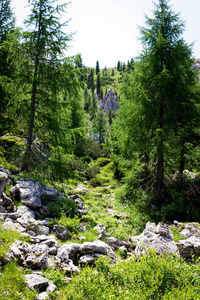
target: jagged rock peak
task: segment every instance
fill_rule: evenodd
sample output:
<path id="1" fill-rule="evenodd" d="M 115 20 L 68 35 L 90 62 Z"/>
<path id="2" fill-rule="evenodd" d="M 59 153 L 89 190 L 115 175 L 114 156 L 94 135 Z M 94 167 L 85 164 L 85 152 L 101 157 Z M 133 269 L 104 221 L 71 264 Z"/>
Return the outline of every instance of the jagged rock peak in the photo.
<path id="1" fill-rule="evenodd" d="M 99 102 L 98 108 L 100 109 L 104 109 L 102 110 L 106 113 L 110 112 L 109 111 L 109 110 L 116 111 L 118 110 L 119 106 L 119 104 L 117 102 L 117 98 L 114 93 L 112 89 L 109 89 L 108 92 Z"/>

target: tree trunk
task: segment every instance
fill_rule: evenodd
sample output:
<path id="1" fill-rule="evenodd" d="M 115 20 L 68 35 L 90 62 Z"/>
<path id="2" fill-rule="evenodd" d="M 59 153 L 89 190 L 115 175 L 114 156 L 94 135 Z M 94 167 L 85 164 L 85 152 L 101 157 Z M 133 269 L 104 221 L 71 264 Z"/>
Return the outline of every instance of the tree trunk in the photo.
<path id="1" fill-rule="evenodd" d="M 182 142 L 182 146 L 180 156 L 181 160 L 180 160 L 179 175 L 178 173 L 179 181 L 179 191 L 181 191 L 183 183 L 183 172 L 185 168 L 185 141 L 183 138 Z"/>
<path id="2" fill-rule="evenodd" d="M 155 195 L 156 197 L 156 201 L 161 202 L 162 202 L 163 196 L 163 189 L 164 171 L 164 157 L 163 138 L 163 115 L 164 111 L 163 104 L 164 102 L 162 96 L 160 101 L 159 120 L 159 139 L 157 149 L 157 166 L 156 185 Z"/>
<path id="3" fill-rule="evenodd" d="M 30 116 L 28 130 L 27 141 L 27 145 L 25 153 L 24 158 L 22 169 L 23 170 L 27 170 L 28 168 L 28 164 L 31 158 L 32 147 L 33 141 L 33 132 L 35 124 L 35 120 L 36 102 L 37 86 L 37 82 L 36 77 L 37 79 L 37 73 L 39 61 L 38 56 L 36 56 L 35 61 L 35 66 L 33 83 L 32 90 L 31 103 L 30 112 Z"/>
<path id="4" fill-rule="evenodd" d="M 39 59 L 40 55 L 40 43 L 41 29 L 42 11 L 41 6 L 42 8 L 42 2 L 40 1 L 39 17 L 38 26 L 38 32 L 36 48 L 36 52 L 34 66 L 34 71 L 32 87 L 31 98 L 30 116 L 28 128 L 27 143 L 26 151 L 25 151 L 23 163 L 22 168 L 22 170 L 28 170 L 28 165 L 31 158 L 32 151 L 33 137 L 33 132 L 35 125 L 35 121 L 36 103 L 37 87 L 38 83 L 37 81 L 38 73 L 38 69 L 40 61 Z"/>

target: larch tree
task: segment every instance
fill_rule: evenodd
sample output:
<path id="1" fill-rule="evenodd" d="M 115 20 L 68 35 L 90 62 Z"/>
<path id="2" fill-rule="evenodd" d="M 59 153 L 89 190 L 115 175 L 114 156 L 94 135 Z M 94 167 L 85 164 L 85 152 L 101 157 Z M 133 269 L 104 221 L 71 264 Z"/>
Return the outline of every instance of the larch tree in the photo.
<path id="1" fill-rule="evenodd" d="M 179 144 L 180 139 L 184 142 L 189 130 L 194 126 L 198 111 L 197 106 L 199 99 L 199 89 L 197 76 L 193 68 L 193 63 L 191 47 L 187 45 L 182 36 L 184 25 L 178 14 L 174 13 L 168 3 L 168 0 L 159 0 L 155 7 L 153 19 L 146 16 L 147 28 L 140 28 L 143 50 L 135 65 L 135 69 L 127 75 L 125 77 L 123 88 L 123 96 L 120 102 L 120 107 L 117 120 L 115 125 L 119 136 L 119 144 L 122 150 L 124 149 L 129 155 L 133 155 L 133 150 L 140 152 L 140 156 L 146 164 L 151 164 L 155 171 L 155 180 L 153 185 L 154 199 L 160 204 L 165 197 L 164 192 L 164 179 L 167 162 L 170 158 L 169 149 Z M 178 145 L 175 149 L 179 152 Z"/>
<path id="2" fill-rule="evenodd" d="M 48 147 L 51 152 L 51 156 L 46 156 L 46 162 L 52 165 L 58 165 L 61 161 L 61 157 L 68 153 L 73 153 L 73 148 L 76 138 L 83 134 L 84 118 L 83 104 L 80 95 L 80 86 L 78 78 L 77 68 L 75 68 L 76 58 L 66 58 L 65 55 L 71 36 L 64 32 L 68 22 L 60 23 L 64 18 L 66 11 L 66 4 L 62 5 L 56 5 L 57 0 L 29 0 L 32 9 L 30 14 L 25 22 L 28 30 L 22 33 L 18 30 L 11 36 L 9 41 L 5 44 L 9 52 L 9 56 L 16 69 L 15 77 L 11 80 L 7 80 L 7 86 L 13 97 L 13 107 L 15 107 L 15 117 L 18 113 L 18 119 L 23 121 L 23 126 L 24 132 L 27 136 L 26 148 L 22 165 L 22 170 L 28 170 L 32 162 L 35 162 L 35 144 L 34 140 L 38 140 Z"/>
<path id="3" fill-rule="evenodd" d="M 31 62 L 32 76 L 29 80 L 31 89 L 30 96 L 30 105 L 28 111 L 28 123 L 27 146 L 24 158 L 23 169 L 27 169 L 29 162 L 31 158 L 34 134 L 37 136 L 37 128 L 40 126 L 51 129 L 51 138 L 58 142 L 58 134 L 62 118 L 64 121 L 64 116 L 58 120 L 59 112 L 64 108 L 64 104 L 60 98 L 60 94 L 66 86 L 65 80 L 67 80 L 66 76 L 65 69 L 61 67 L 62 60 L 64 57 L 64 51 L 67 47 L 67 43 L 71 38 L 63 32 L 63 28 L 66 28 L 67 22 L 60 24 L 61 13 L 65 13 L 66 5 L 55 5 L 55 0 L 28 0 L 32 7 L 31 13 L 28 19 L 25 23 L 28 27 L 28 31 L 24 33 L 23 40 L 23 46 L 27 53 L 27 55 Z M 65 119 L 63 126 L 67 122 Z"/>
<path id="4" fill-rule="evenodd" d="M 5 76 L 9 77 L 12 75 L 13 71 L 8 59 L 8 52 L 6 48 L 1 46 L 7 38 L 8 40 L 8 35 L 14 30 L 15 22 L 13 13 L 11 7 L 11 1 L 9 0 L 0 0 L 0 63 L 0 75 L 1 77 Z M 2 112 L 6 111 L 7 106 L 8 102 L 8 93 L 6 93 L 4 88 L 2 84 L 0 82 L 0 104 L 1 102 L 0 109 L 0 117 L 2 114 Z"/>

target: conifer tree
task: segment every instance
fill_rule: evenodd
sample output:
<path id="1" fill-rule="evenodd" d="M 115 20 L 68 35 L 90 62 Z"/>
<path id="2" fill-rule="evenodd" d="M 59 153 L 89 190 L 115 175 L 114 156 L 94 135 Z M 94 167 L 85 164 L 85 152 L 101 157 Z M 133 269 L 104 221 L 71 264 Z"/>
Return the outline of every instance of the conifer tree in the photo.
<path id="1" fill-rule="evenodd" d="M 98 136 L 97 140 L 99 145 L 101 146 L 105 141 L 107 129 L 106 126 L 106 119 L 104 113 L 102 109 L 101 109 L 99 110 L 98 110 L 93 120 L 92 125 L 92 129 L 93 133 L 98 135 Z"/>
<path id="2" fill-rule="evenodd" d="M 31 80 L 31 84 L 32 88 L 31 93 L 31 98 L 28 122 L 27 146 L 25 154 L 23 168 L 26 169 L 31 157 L 34 131 L 37 123 L 37 117 L 39 106 L 45 110 L 44 96 L 48 102 L 48 106 L 54 110 L 57 109 L 55 99 L 56 101 L 57 92 L 59 88 L 59 84 L 54 76 L 60 75 L 58 71 L 59 59 L 63 55 L 63 51 L 66 47 L 69 40 L 69 36 L 63 33 L 62 29 L 67 23 L 62 24 L 59 22 L 61 13 L 65 11 L 66 5 L 55 6 L 55 1 L 51 0 L 29 0 L 29 2 L 32 6 L 32 11 L 26 23 L 29 29 L 25 37 L 25 43 L 29 54 L 33 62 L 33 76 Z M 41 88 L 46 85 L 45 89 Z M 46 87 L 48 86 L 50 90 Z"/>
<path id="3" fill-rule="evenodd" d="M 188 129 L 195 125 L 196 115 L 198 114 L 197 105 L 199 98 L 196 72 L 192 69 L 193 61 L 191 54 L 191 49 L 181 37 L 184 28 L 184 24 L 181 20 L 178 14 L 174 13 L 168 4 L 169 0 L 159 0 L 154 12 L 154 18 L 150 18 L 146 17 L 147 28 L 141 28 L 141 38 L 143 45 L 143 51 L 135 66 L 135 70 L 124 78 L 123 98 L 120 102 L 120 107 L 118 115 L 118 126 L 119 140 L 120 147 L 124 148 L 131 147 L 128 155 L 133 155 L 133 149 L 138 149 L 141 153 L 141 157 L 146 158 L 146 164 L 151 162 L 155 169 L 155 180 L 153 185 L 154 193 L 154 199 L 160 202 L 164 199 L 164 180 L 167 163 L 170 159 L 169 152 L 169 148 L 173 149 L 175 144 L 177 145 L 180 139 L 184 140 L 184 136 L 188 134 Z"/>
<path id="4" fill-rule="evenodd" d="M 88 89 L 91 89 L 93 94 L 94 92 L 94 74 L 93 69 L 91 69 L 90 74 L 88 76 L 87 81 L 87 85 Z"/>
<path id="5" fill-rule="evenodd" d="M 97 95 L 100 96 L 101 86 L 101 81 L 100 74 L 98 73 L 96 81 L 96 83 Z"/>
<path id="6" fill-rule="evenodd" d="M 74 59 L 65 58 L 64 55 L 70 36 L 64 33 L 63 29 L 68 23 L 60 23 L 61 14 L 64 14 L 66 10 L 66 4 L 62 5 L 56 5 L 56 1 L 52 0 L 30 0 L 29 2 L 32 8 L 31 13 L 25 23 L 28 30 L 22 34 L 17 30 L 6 45 L 9 51 L 9 56 L 16 68 L 16 74 L 14 79 L 9 82 L 8 88 L 13 94 L 13 106 L 18 110 L 19 118 L 23 118 L 24 129 L 27 134 L 27 142 L 22 169 L 27 170 L 34 159 L 34 151 L 35 147 L 34 140 L 37 137 L 40 141 L 45 143 L 51 150 L 51 158 L 46 160 L 53 166 L 58 165 L 61 161 L 61 152 L 68 153 L 73 151 L 72 145 L 75 145 L 76 139 L 83 132 L 84 120 L 83 105 L 79 93 L 80 88 Z"/>
<path id="7" fill-rule="evenodd" d="M 96 75 L 100 72 L 99 63 L 97 60 L 96 65 Z"/>
<path id="8" fill-rule="evenodd" d="M 8 55 L 8 51 L 6 47 L 2 47 L 2 45 L 8 38 L 9 33 L 10 33 L 14 30 L 15 22 L 11 7 L 11 1 L 9 0 L 0 0 L 0 76 L 4 76 L 11 77 L 12 74 L 13 76 L 13 71 L 14 71 L 10 63 L 9 62 Z M 2 113 L 6 110 L 8 103 L 8 93 L 6 93 L 4 88 L 2 84 L 0 84 L 0 116 L 1 118 Z"/>

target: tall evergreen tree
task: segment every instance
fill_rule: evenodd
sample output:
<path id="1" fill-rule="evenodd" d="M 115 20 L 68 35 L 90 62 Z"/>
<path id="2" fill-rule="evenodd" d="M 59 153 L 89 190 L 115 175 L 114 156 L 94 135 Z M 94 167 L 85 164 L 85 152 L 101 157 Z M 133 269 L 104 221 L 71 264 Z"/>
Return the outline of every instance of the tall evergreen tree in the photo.
<path id="1" fill-rule="evenodd" d="M 15 22 L 11 7 L 11 1 L 9 0 L 0 0 L 0 63 L 0 76 L 4 76 L 11 77 L 12 74 L 13 76 L 13 70 L 9 62 L 8 57 L 8 51 L 6 47 L 2 47 L 2 45 L 8 38 L 9 33 L 10 33 L 14 30 Z M 6 93 L 4 88 L 1 83 L 0 86 L 0 118 L 2 114 L 2 113 L 6 110 L 8 102 L 8 97 L 9 97 L 8 93 Z"/>
<path id="2" fill-rule="evenodd" d="M 117 63 L 117 71 L 120 71 L 121 69 L 121 62 L 119 60 Z"/>
<path id="3" fill-rule="evenodd" d="M 32 7 L 31 13 L 26 23 L 28 30 L 22 34 L 16 31 L 7 44 L 9 51 L 9 56 L 16 67 L 16 74 L 14 79 L 9 82 L 9 89 L 13 94 L 13 104 L 18 111 L 19 119 L 23 113 L 24 130 L 27 135 L 27 145 L 22 168 L 26 171 L 29 167 L 29 162 L 34 160 L 34 140 L 36 137 L 50 147 L 52 155 L 49 161 L 53 166 L 54 161 L 60 162 L 60 153 L 65 151 L 65 154 L 71 152 L 76 139 L 82 131 L 84 114 L 79 93 L 80 88 L 74 60 L 65 58 L 63 54 L 71 37 L 64 33 L 63 29 L 67 22 L 60 24 L 60 17 L 62 13 L 65 13 L 66 5 L 56 5 L 56 1 L 52 0 L 29 0 Z"/>
<path id="4" fill-rule="evenodd" d="M 107 129 L 106 126 L 106 120 L 105 115 L 102 109 L 98 110 L 92 122 L 92 130 L 95 135 L 96 133 L 98 137 L 97 139 L 98 143 L 100 146 L 105 142 Z"/>
<path id="5" fill-rule="evenodd" d="M 124 99 L 120 101 L 120 108 L 117 122 L 121 140 L 121 147 L 125 147 L 132 145 L 132 151 L 136 147 L 146 159 L 146 164 L 154 160 L 155 171 L 154 198 L 160 202 L 164 198 L 164 178 L 167 160 L 169 160 L 169 147 L 174 148 L 174 142 L 180 140 L 180 132 L 184 132 L 183 136 L 188 133 L 189 124 L 194 124 L 196 120 L 198 95 L 197 77 L 194 70 L 192 69 L 193 63 L 191 56 L 191 49 L 181 37 L 183 31 L 184 25 L 179 16 L 173 12 L 168 4 L 169 0 L 159 0 L 154 12 L 154 18 L 146 18 L 147 28 L 141 28 L 141 39 L 143 43 L 143 51 L 133 72 L 125 77 L 124 84 Z"/>
<path id="6" fill-rule="evenodd" d="M 37 122 L 37 111 L 42 102 L 44 102 L 44 97 L 49 101 L 48 105 L 54 109 L 56 104 L 55 101 L 57 95 L 56 94 L 59 83 L 56 82 L 55 78 L 58 68 L 59 60 L 63 53 L 63 52 L 67 45 L 66 44 L 69 40 L 69 36 L 63 33 L 62 29 L 67 23 L 61 24 L 60 21 L 60 14 L 65 11 L 66 5 L 55 6 L 55 0 L 29 0 L 29 2 L 32 6 L 32 10 L 28 20 L 25 22 L 30 30 L 25 37 L 25 41 L 29 55 L 32 57 L 33 75 L 31 84 L 32 88 L 31 93 L 30 111 L 28 123 L 27 148 L 25 154 L 23 168 L 27 169 L 27 164 L 30 160 L 32 151 L 33 137 Z M 45 93 L 43 88 L 44 84 L 48 84 L 49 88 L 45 87 Z M 51 105 L 50 100 L 53 100 Z"/>
<path id="7" fill-rule="evenodd" d="M 100 71 L 99 62 L 97 60 L 96 65 L 96 76 Z"/>
<path id="8" fill-rule="evenodd" d="M 90 74 L 88 76 L 87 81 L 87 85 L 88 89 L 91 89 L 93 94 L 94 92 L 94 73 L 93 69 L 91 69 Z"/>
<path id="9" fill-rule="evenodd" d="M 100 74 L 98 73 L 96 81 L 96 83 L 97 95 L 100 96 L 101 86 L 101 81 Z"/>

